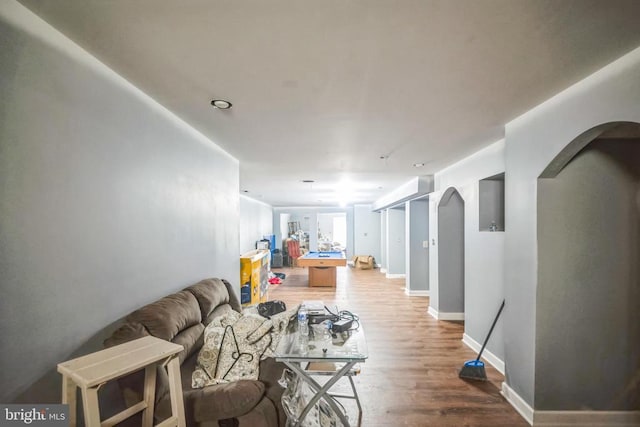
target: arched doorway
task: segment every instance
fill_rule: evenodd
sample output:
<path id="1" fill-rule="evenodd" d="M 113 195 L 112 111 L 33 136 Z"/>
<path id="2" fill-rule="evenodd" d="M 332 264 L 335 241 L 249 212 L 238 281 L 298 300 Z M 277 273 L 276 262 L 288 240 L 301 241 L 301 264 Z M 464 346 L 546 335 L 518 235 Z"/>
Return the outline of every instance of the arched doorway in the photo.
<path id="1" fill-rule="evenodd" d="M 640 406 L 640 123 L 606 123 L 586 131 L 569 144 L 548 166 L 538 179 L 538 279 L 536 313 L 536 343 L 535 402 L 536 410 L 579 410 L 616 411 L 637 410 Z"/>
<path id="2" fill-rule="evenodd" d="M 439 244 L 438 255 L 438 305 L 437 309 L 439 318 L 445 319 L 450 318 L 458 318 L 464 311 L 464 201 L 456 189 L 450 186 L 443 194 L 438 206 L 438 240 Z"/>

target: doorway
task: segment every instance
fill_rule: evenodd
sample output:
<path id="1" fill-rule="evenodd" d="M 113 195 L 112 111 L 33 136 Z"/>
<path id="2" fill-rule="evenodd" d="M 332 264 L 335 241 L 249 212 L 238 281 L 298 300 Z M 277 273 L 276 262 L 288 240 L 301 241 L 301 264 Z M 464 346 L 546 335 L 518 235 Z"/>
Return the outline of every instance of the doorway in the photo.
<path id="1" fill-rule="evenodd" d="M 340 213 L 320 213 L 317 215 L 318 251 L 346 251 L 347 245 L 347 226 L 346 213 L 342 212 Z"/>
<path id="2" fill-rule="evenodd" d="M 443 194 L 438 207 L 438 239 L 439 243 L 438 256 L 438 305 L 437 310 L 440 316 L 448 317 L 453 314 L 464 314 L 464 201 L 457 190 L 450 186 Z"/>
<path id="3" fill-rule="evenodd" d="M 536 410 L 580 410 L 586 408 L 593 410 L 620 411 L 637 410 L 640 406 L 640 269 L 637 264 L 640 257 L 640 123 L 609 123 L 587 131 L 570 143 L 549 165 L 538 180 L 538 227 L 538 284 L 536 296 L 536 346 L 544 351 L 536 351 L 535 394 Z"/>

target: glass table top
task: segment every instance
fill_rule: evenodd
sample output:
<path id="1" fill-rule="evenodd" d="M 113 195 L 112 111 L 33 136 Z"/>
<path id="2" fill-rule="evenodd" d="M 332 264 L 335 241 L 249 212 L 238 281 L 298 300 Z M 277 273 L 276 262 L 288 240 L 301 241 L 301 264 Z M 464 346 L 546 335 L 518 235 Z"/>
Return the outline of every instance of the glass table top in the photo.
<path id="1" fill-rule="evenodd" d="M 286 360 L 317 361 L 324 360 L 341 362 L 354 361 L 364 361 L 368 356 L 367 348 L 364 331 L 361 324 L 358 329 L 331 335 L 323 324 L 315 325 L 309 325 L 309 336 L 301 336 L 297 330 L 297 323 L 295 329 L 287 332 L 281 339 L 275 351 L 275 359 L 280 360 Z"/>

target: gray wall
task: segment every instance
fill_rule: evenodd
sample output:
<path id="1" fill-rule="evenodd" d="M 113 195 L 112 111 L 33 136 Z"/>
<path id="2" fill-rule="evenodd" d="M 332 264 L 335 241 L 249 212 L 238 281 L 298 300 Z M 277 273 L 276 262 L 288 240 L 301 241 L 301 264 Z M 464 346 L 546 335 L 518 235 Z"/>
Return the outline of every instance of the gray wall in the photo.
<path id="1" fill-rule="evenodd" d="M 596 140 L 571 161 L 555 179 L 540 179 L 538 185 L 538 248 L 539 264 L 536 317 L 536 345 L 542 350 L 536 352 L 535 396 L 536 409 L 553 410 L 579 410 L 586 407 L 595 410 L 636 410 L 640 401 L 640 391 L 636 386 L 625 392 L 625 388 L 640 369 L 640 277 L 638 263 L 640 256 L 640 185 L 640 140 L 600 141 Z"/>
<path id="2" fill-rule="evenodd" d="M 0 334 L 2 341 L 0 372 L 0 402 L 60 402 L 60 377 L 55 371 L 56 363 L 102 348 L 102 341 L 118 319 L 137 307 L 207 277 L 219 276 L 238 284 L 238 162 L 18 4 L 4 1 L 0 6 L 0 202 Z"/>
<path id="3" fill-rule="evenodd" d="M 372 212 L 372 205 L 354 205 L 354 255 L 370 255 L 374 256 L 376 263 L 380 263 L 382 258 L 381 251 L 381 212 Z"/>
<path id="4" fill-rule="evenodd" d="M 272 234 L 273 226 L 273 211 L 271 206 L 264 203 L 244 196 L 240 196 L 239 203 L 239 209 L 240 213 L 239 220 L 239 230 L 240 254 L 250 251 L 255 249 L 255 244 L 257 240 L 261 240 L 264 235 Z"/>
<path id="5" fill-rule="evenodd" d="M 445 191 L 438 207 L 439 264 L 438 269 L 438 307 L 433 307 L 442 313 L 464 313 L 464 305 L 465 254 L 464 247 L 464 202 L 457 190 L 450 188 Z"/>
<path id="6" fill-rule="evenodd" d="M 425 198 L 406 202 L 406 235 L 407 253 L 406 260 L 407 264 L 406 269 L 407 273 L 406 278 L 406 288 L 409 293 L 413 291 L 425 292 L 429 290 L 429 249 L 423 247 L 423 241 L 429 242 L 429 200 Z"/>
<path id="7" fill-rule="evenodd" d="M 505 128 L 506 136 L 505 161 L 505 212 L 507 228 L 505 235 L 505 295 L 507 303 L 503 317 L 505 340 L 505 358 L 507 385 L 529 405 L 534 406 L 535 353 L 546 351 L 546 342 L 536 339 L 536 320 L 538 264 L 537 234 L 537 193 L 538 177 L 564 148 L 580 134 L 600 124 L 615 121 L 640 122 L 640 49 L 636 49 L 630 53 L 507 124 Z"/>
<path id="8" fill-rule="evenodd" d="M 387 269 L 387 275 L 406 275 L 406 264 L 405 259 L 406 245 L 405 226 L 406 228 L 404 204 L 402 208 L 395 208 L 387 209 L 388 216 L 387 219 L 388 223 L 387 232 L 387 258 L 388 262 Z"/>
<path id="9" fill-rule="evenodd" d="M 479 183 L 484 178 L 494 176 L 504 171 L 504 141 L 499 141 L 436 174 L 436 184 L 438 191 L 429 196 L 431 216 L 430 220 L 431 238 L 438 240 L 437 231 L 437 205 L 445 190 L 452 186 L 458 190 L 465 201 L 464 208 L 465 234 L 464 238 L 465 246 L 465 287 L 464 291 L 465 301 L 464 313 L 465 329 L 465 343 L 467 337 L 481 345 L 504 297 L 504 232 L 479 232 L 479 200 L 480 196 Z M 432 245 L 430 255 L 430 297 L 435 309 L 438 299 L 438 246 Z M 504 358 L 503 318 L 497 323 L 486 349 L 503 362 Z"/>

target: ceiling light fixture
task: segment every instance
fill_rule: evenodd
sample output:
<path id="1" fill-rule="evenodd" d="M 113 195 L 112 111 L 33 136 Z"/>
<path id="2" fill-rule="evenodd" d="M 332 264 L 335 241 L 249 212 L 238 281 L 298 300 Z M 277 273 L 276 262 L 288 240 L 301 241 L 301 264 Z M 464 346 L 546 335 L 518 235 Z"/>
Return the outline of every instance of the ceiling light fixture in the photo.
<path id="1" fill-rule="evenodd" d="M 225 110 L 229 109 L 233 106 L 232 105 L 229 101 L 219 99 L 215 99 L 211 101 L 211 104 L 214 108 L 219 109 Z"/>
<path id="2" fill-rule="evenodd" d="M 313 183 L 316 181 L 307 179 L 306 180 L 302 180 L 303 183 Z"/>
<path id="3" fill-rule="evenodd" d="M 413 167 L 420 168 L 418 167 L 422 167 L 426 164 L 422 163 L 415 163 L 414 162 Z"/>

